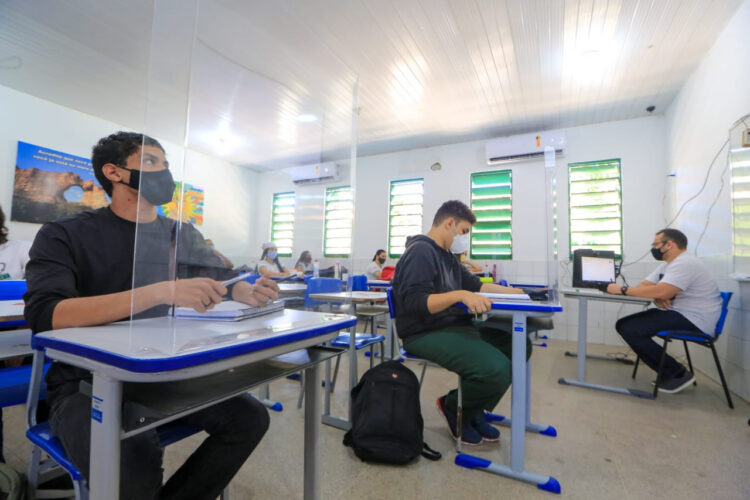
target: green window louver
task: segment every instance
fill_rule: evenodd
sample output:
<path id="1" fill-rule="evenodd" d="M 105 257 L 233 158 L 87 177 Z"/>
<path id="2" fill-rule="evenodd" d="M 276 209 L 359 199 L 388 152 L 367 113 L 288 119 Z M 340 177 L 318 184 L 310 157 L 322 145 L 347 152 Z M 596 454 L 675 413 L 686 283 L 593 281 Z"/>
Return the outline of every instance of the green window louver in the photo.
<path id="1" fill-rule="evenodd" d="M 474 259 L 512 259 L 512 170 L 507 170 L 476 173 L 471 175 L 471 207 L 477 219 L 476 223 L 471 232 L 471 245 L 470 256 Z"/>

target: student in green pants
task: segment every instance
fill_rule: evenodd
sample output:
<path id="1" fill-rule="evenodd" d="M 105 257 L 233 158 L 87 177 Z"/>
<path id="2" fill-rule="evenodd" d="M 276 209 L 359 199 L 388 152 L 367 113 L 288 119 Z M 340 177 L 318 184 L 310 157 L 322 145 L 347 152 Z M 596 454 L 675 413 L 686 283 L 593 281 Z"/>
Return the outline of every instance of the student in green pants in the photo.
<path id="1" fill-rule="evenodd" d="M 462 443 L 471 444 L 499 440 L 499 431 L 485 421 L 483 411 L 493 409 L 511 384 L 511 333 L 484 326 L 456 304 L 463 303 L 474 314 L 486 313 L 491 307 L 491 301 L 476 292 L 513 293 L 524 293 L 518 289 L 482 282 L 464 268 L 455 256 L 469 249 L 469 232 L 476 219 L 471 210 L 462 202 L 454 200 L 445 202 L 436 213 L 432 226 L 427 234 L 409 238 L 406 249 L 397 266 L 392 285 L 397 331 L 409 353 L 432 361 L 461 376 L 464 419 L 461 427 Z M 437 400 L 437 407 L 446 420 L 452 435 L 457 436 L 457 392 L 455 388 Z M 527 360 L 531 350 L 530 341 L 527 350 Z"/>

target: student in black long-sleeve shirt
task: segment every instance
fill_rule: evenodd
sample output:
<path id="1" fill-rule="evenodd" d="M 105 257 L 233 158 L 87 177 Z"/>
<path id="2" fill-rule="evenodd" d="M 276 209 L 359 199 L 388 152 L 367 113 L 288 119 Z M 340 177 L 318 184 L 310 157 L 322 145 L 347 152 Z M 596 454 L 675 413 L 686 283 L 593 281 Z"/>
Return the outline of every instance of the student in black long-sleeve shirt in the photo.
<path id="1" fill-rule="evenodd" d="M 478 444 L 484 441 L 498 441 L 500 432 L 485 421 L 483 411 L 493 409 L 510 386 L 512 340 L 511 333 L 472 322 L 472 317 L 457 303 L 463 303 L 473 313 L 485 313 L 491 308 L 491 300 L 475 292 L 522 293 L 519 289 L 481 282 L 478 278 L 466 270 L 455 256 L 469 249 L 469 232 L 476 219 L 471 210 L 461 201 L 448 201 L 443 204 L 435 215 L 431 229 L 427 234 L 408 238 L 406 249 L 397 266 L 392 284 L 397 331 L 409 353 L 432 361 L 461 376 L 464 419 L 461 429 L 462 441 L 467 444 Z M 453 390 L 437 400 L 438 409 L 445 418 L 453 436 L 457 437 L 457 391 Z M 527 349 L 529 356 L 531 347 L 529 341 Z"/>
<path id="2" fill-rule="evenodd" d="M 38 233 L 30 252 L 31 258 L 26 271 L 28 290 L 25 296 L 25 318 L 34 333 L 63 328 L 98 325 L 129 318 L 132 310 L 134 317 L 164 316 L 171 305 L 191 307 L 202 312 L 215 306 L 226 295 L 231 295 L 232 299 L 256 306 L 278 297 L 278 288 L 272 280 L 259 279 L 254 286 L 242 281 L 227 290 L 219 282 L 233 276 L 195 228 L 157 215 L 156 207 L 171 200 L 174 186 L 163 149 L 157 141 L 141 134 L 118 132 L 100 140 L 93 150 L 92 162 L 97 179 L 113 201 L 110 206 L 64 218 L 44 225 Z M 251 396 L 240 396 L 185 417 L 186 423 L 207 431 L 210 435 L 177 472 L 162 486 L 162 453 L 154 430 L 123 440 L 122 447 L 120 496 L 124 499 L 169 498 L 214 499 L 219 495 L 265 434 L 269 420 L 265 407 Z M 91 381 L 91 374 L 84 370 L 55 361 L 46 377 L 51 430 L 61 441 L 69 457 L 84 476 L 88 478 L 89 464 L 91 399 L 79 391 L 81 381 Z M 174 265 L 169 264 L 173 248 L 177 249 Z M 179 279 L 170 279 L 170 267 Z"/>

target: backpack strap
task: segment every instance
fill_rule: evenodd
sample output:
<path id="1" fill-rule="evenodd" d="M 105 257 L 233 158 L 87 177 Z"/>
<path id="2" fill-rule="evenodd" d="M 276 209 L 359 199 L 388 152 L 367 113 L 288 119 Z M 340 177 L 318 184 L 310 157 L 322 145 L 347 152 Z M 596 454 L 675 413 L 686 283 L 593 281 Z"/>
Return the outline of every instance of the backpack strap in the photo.
<path id="1" fill-rule="evenodd" d="M 423 444 L 423 449 L 421 453 L 422 456 L 432 461 L 436 461 L 441 459 L 442 455 L 441 453 L 429 447 L 429 446 L 425 441 Z"/>

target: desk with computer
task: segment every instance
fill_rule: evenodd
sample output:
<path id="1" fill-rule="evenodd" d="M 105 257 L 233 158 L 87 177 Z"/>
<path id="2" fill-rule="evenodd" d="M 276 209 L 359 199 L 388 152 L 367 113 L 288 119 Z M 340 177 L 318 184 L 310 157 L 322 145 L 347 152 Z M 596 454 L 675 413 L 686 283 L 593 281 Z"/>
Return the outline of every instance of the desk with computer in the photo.
<path id="1" fill-rule="evenodd" d="M 649 392 L 636 389 L 608 386 L 590 383 L 585 381 L 586 359 L 597 359 L 632 364 L 631 360 L 586 354 L 588 309 L 588 301 L 597 301 L 627 303 L 646 307 L 651 303 L 650 299 L 609 294 L 605 292 L 608 284 L 615 282 L 618 272 L 614 252 L 610 251 L 587 249 L 579 249 L 574 251 L 573 266 L 573 288 L 560 290 L 564 297 L 578 300 L 578 344 L 577 353 L 565 352 L 569 356 L 574 356 L 578 358 L 577 379 L 559 378 L 558 383 L 565 385 L 570 385 L 652 399 L 653 395 Z"/>

